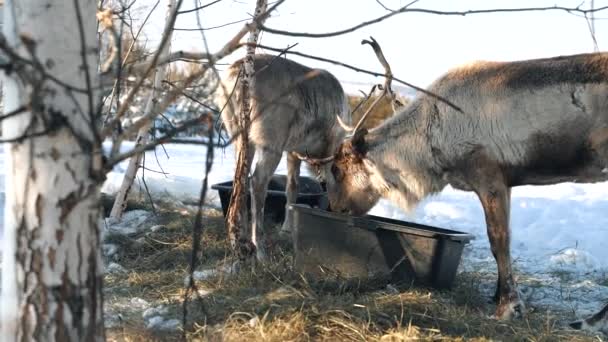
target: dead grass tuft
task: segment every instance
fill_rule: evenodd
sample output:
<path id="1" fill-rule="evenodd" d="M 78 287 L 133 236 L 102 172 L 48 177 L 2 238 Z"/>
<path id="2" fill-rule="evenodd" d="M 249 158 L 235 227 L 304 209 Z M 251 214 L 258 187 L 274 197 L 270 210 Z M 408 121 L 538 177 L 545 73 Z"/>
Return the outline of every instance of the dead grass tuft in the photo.
<path id="1" fill-rule="evenodd" d="M 290 245 L 277 239 L 276 250 L 269 264 L 254 268 L 242 267 L 240 272 L 219 272 L 196 283 L 202 294 L 190 301 L 187 331 L 188 341 L 407 341 L 413 340 L 454 341 L 597 341 L 595 337 L 564 329 L 564 322 L 557 319 L 571 319 L 560 313 L 555 316 L 540 310 L 530 313 L 525 319 L 507 323 L 497 322 L 488 318 L 494 307 L 478 288 L 481 275 L 473 273 L 459 273 L 452 291 L 441 291 L 420 287 L 393 287 L 374 280 L 348 284 L 334 277 L 316 282 L 295 272 L 292 266 L 293 259 Z M 154 223 L 165 227 L 156 231 L 129 238 L 117 239 L 113 242 L 119 244 L 119 263 L 130 271 L 125 275 L 105 275 L 106 305 L 128 300 L 135 296 L 145 299 L 153 306 L 164 304 L 169 310 L 168 317 L 181 319 L 181 304 L 187 267 L 193 216 L 191 212 L 171 210 L 161 210 Z M 231 264 L 221 215 L 218 211 L 205 218 L 201 269 L 217 268 L 229 269 Z M 122 325 L 108 330 L 108 340 L 113 341 L 178 341 L 181 337 L 180 331 L 170 333 L 152 332 L 146 329 L 140 314 L 126 317 Z"/>

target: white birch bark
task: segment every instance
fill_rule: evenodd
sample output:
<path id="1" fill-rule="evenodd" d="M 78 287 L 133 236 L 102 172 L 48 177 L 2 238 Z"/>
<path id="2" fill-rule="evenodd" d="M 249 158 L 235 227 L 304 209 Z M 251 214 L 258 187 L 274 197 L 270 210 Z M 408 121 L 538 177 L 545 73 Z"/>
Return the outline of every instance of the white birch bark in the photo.
<path id="1" fill-rule="evenodd" d="M 249 44 L 246 49 L 246 54 L 243 65 L 243 73 L 238 86 L 241 87 L 241 101 L 238 116 L 239 127 L 241 131 L 237 140 L 237 158 L 232 193 L 226 217 L 226 222 L 229 239 L 233 248 L 239 254 L 243 251 L 249 251 L 247 238 L 243 239 L 244 233 L 248 230 L 244 227 L 248 224 L 246 205 L 246 194 L 249 189 L 247 176 L 249 172 L 249 147 L 250 99 L 255 86 L 253 57 L 255 53 L 255 47 Z M 266 254 L 264 244 L 264 234 L 254 226 L 251 233 L 251 242 L 255 247 L 256 255 L 259 260 L 266 260 Z M 267 0 L 257 0 L 253 18 L 258 19 L 267 10 Z M 253 44 L 257 43 L 260 31 L 258 25 L 254 25 L 249 32 L 248 43 Z M 266 18 L 261 18 L 260 25 Z M 242 260 L 245 255 L 238 255 Z M 252 210 L 255 204 L 252 200 Z"/>
<path id="2" fill-rule="evenodd" d="M 94 138 L 93 113 L 98 100 L 87 91 L 69 91 L 57 82 L 47 79 L 31 82 L 21 82 L 15 72 L 4 76 L 5 96 L 5 114 L 33 100 L 29 111 L 2 121 L 3 139 L 17 138 L 27 133 L 49 131 L 37 137 L 27 137 L 6 145 L 6 194 L 1 303 L 0 338 L 5 341 L 104 341 L 102 287 L 99 220 L 100 215 L 98 198 L 101 172 L 100 142 Z M 48 1 L 26 0 L 5 0 L 4 32 L 10 45 L 24 57 L 31 58 L 25 43 L 29 41 L 36 58 L 53 78 L 78 89 L 91 89 L 96 86 L 97 74 L 96 0 L 60 0 Z M 82 21 L 77 20 L 79 10 Z M 30 73 L 39 77 L 40 73 Z"/>
<path id="3" fill-rule="evenodd" d="M 120 220 L 125 209 L 128 195 L 133 184 L 138 170 L 143 158 L 143 152 L 130 158 L 129 163 L 119 190 L 117 193 L 110 215 L 111 219 Z M 148 98 L 144 109 L 143 116 L 146 117 L 153 111 L 158 111 L 158 98 L 162 82 L 165 76 L 168 65 L 167 63 L 156 68 L 156 73 L 152 90 Z M 154 121 L 151 120 L 140 128 L 136 139 L 135 148 L 148 143 L 149 135 L 149 131 Z M 161 60 L 169 57 L 171 37 L 173 30 L 171 30 L 166 44 L 164 45 L 163 50 L 160 55 Z M 169 0 L 166 18 L 166 25 L 169 25 L 169 19 L 176 6 L 176 0 Z"/>

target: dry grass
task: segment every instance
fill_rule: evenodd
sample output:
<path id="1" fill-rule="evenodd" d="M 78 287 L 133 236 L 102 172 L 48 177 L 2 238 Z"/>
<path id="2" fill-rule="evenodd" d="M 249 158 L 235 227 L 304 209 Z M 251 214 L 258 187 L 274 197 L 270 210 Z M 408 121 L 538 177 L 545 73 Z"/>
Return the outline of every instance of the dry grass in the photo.
<path id="1" fill-rule="evenodd" d="M 410 288 L 406 287 L 394 288 L 372 282 L 348 286 L 337 286 L 333 282 L 313 281 L 295 272 L 292 267 L 292 256 L 289 244 L 277 244 L 277 251 L 268 265 L 231 274 L 220 273 L 197 283 L 198 288 L 207 291 L 206 295 L 192 300 L 188 308 L 189 312 L 187 331 L 188 340 L 195 341 L 405 341 L 413 340 L 488 341 L 598 341 L 595 337 L 563 329 L 563 322 L 545 312 L 532 312 L 524 319 L 508 323 L 501 323 L 487 318 L 494 308 L 477 288 L 479 276 L 471 273 L 458 275 L 455 288 L 450 291 L 440 291 L 419 287 Z M 171 310 L 168 315 L 181 320 L 181 302 L 189 248 L 193 213 L 163 210 L 155 220 L 154 224 L 163 224 L 166 228 L 134 238 L 114 238 L 113 242 L 120 245 L 118 262 L 130 271 L 125 275 L 107 275 L 105 281 L 107 303 L 127 302 L 135 295 L 156 305 L 163 304 Z M 207 214 L 203 242 L 202 260 L 206 268 L 229 262 L 221 212 L 212 211 Z M 181 332 L 164 333 L 152 332 L 145 329 L 143 317 L 140 313 L 125 315 L 121 324 L 107 331 L 109 341 L 176 341 L 181 339 Z M 560 313 L 559 319 L 572 319 Z"/>

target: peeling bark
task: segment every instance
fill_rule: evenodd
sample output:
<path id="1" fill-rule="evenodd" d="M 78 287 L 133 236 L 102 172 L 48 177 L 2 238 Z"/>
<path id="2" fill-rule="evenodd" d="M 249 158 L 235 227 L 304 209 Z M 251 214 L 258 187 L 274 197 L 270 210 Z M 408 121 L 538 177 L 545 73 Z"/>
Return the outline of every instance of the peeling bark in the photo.
<path id="1" fill-rule="evenodd" d="M 99 197 L 101 166 L 101 143 L 96 139 L 95 112 L 96 107 L 97 47 L 95 15 L 97 0 L 57 0 L 50 2 L 31 0 L 5 0 L 4 33 L 10 46 L 26 58 L 38 60 L 46 72 L 62 83 L 53 81 L 34 68 L 26 70 L 30 77 L 25 81 L 16 73 L 4 75 L 5 113 L 33 101 L 30 111 L 2 121 L 3 139 L 26 137 L 5 146 L 7 159 L 6 182 L 5 232 L 4 236 L 0 335 L 3 341 L 101 341 L 105 339 L 103 325 L 102 267 L 100 250 Z M 33 137 L 31 132 L 48 132 Z M 72 91 L 61 85 L 68 84 Z"/>
<path id="2" fill-rule="evenodd" d="M 263 20 L 257 25 L 252 25 L 249 34 L 246 56 L 243 64 L 242 75 L 240 79 L 241 95 L 240 111 L 238 117 L 238 122 L 240 129 L 239 137 L 237 141 L 237 161 L 230 202 L 226 217 L 226 222 L 229 240 L 234 251 L 241 260 L 253 256 L 257 247 L 256 243 L 263 243 L 263 241 L 258 241 L 254 235 L 251 242 L 243 233 L 246 232 L 248 223 L 246 205 L 246 195 L 249 190 L 248 181 L 248 176 L 250 165 L 248 165 L 249 144 L 248 140 L 250 117 L 249 119 L 251 90 L 255 86 L 253 77 L 254 72 L 253 57 L 255 53 L 255 45 L 257 42 L 260 31 L 258 27 L 263 24 Z M 260 17 L 267 9 L 267 0 L 257 0 L 254 14 L 254 18 Z M 254 231 L 252 235 L 257 234 Z"/>

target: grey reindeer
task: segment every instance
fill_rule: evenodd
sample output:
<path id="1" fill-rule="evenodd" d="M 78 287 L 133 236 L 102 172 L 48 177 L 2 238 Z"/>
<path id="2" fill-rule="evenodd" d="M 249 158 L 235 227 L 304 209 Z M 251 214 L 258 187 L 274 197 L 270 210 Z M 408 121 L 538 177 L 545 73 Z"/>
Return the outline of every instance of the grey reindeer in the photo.
<path id="1" fill-rule="evenodd" d="M 387 198 L 408 212 L 428 195 L 439 192 L 448 184 L 457 189 L 475 192 L 484 211 L 490 245 L 497 265 L 498 277 L 494 300 L 497 304 L 494 318 L 508 320 L 526 312 L 514 276 L 510 251 L 510 196 L 512 187 L 527 185 L 544 185 L 565 182 L 593 183 L 608 180 L 608 53 L 590 53 L 510 62 L 477 62 L 451 70 L 434 82 L 427 90 L 450 101 L 442 101 L 425 93 L 418 96 L 397 114 L 371 130 L 343 126 L 351 132 L 333 157 L 320 161 L 330 165 L 333 182 L 328 182 L 327 188 L 331 209 L 359 216 L 365 214 L 382 198 Z M 604 330 L 608 327 L 608 305 L 591 317 L 571 324 L 575 329 Z"/>
<path id="2" fill-rule="evenodd" d="M 248 159 L 250 166 L 255 154 L 258 155 L 250 186 L 252 219 L 251 226 L 252 241 L 256 246 L 256 255 L 259 260 L 264 260 L 266 256 L 264 244 L 264 205 L 268 185 L 281 159 L 283 152 L 287 151 L 287 163 L 286 206 L 295 203 L 298 191 L 301 161 L 304 157 L 319 158 L 333 155 L 347 133 L 337 121 L 336 117 L 350 123 L 350 111 L 347 97 L 339 81 L 328 71 L 321 69 L 313 69 L 286 58 L 267 54 L 255 54 L 254 59 L 254 70 L 255 84 L 251 101 L 249 141 L 250 145 Z M 239 131 L 237 117 L 233 111 L 238 111 L 240 102 L 240 88 L 237 82 L 243 59 L 239 59 L 228 68 L 228 76 L 224 81 L 225 91 L 221 91 L 217 101 L 220 108 L 224 108 L 221 119 L 231 137 Z M 291 211 L 286 209 L 286 216 L 281 229 L 282 233 L 290 233 Z M 324 168 L 314 168 L 309 165 L 311 172 L 316 173 L 321 180 L 328 169 Z M 228 101 L 232 101 L 232 106 L 224 106 Z"/>

